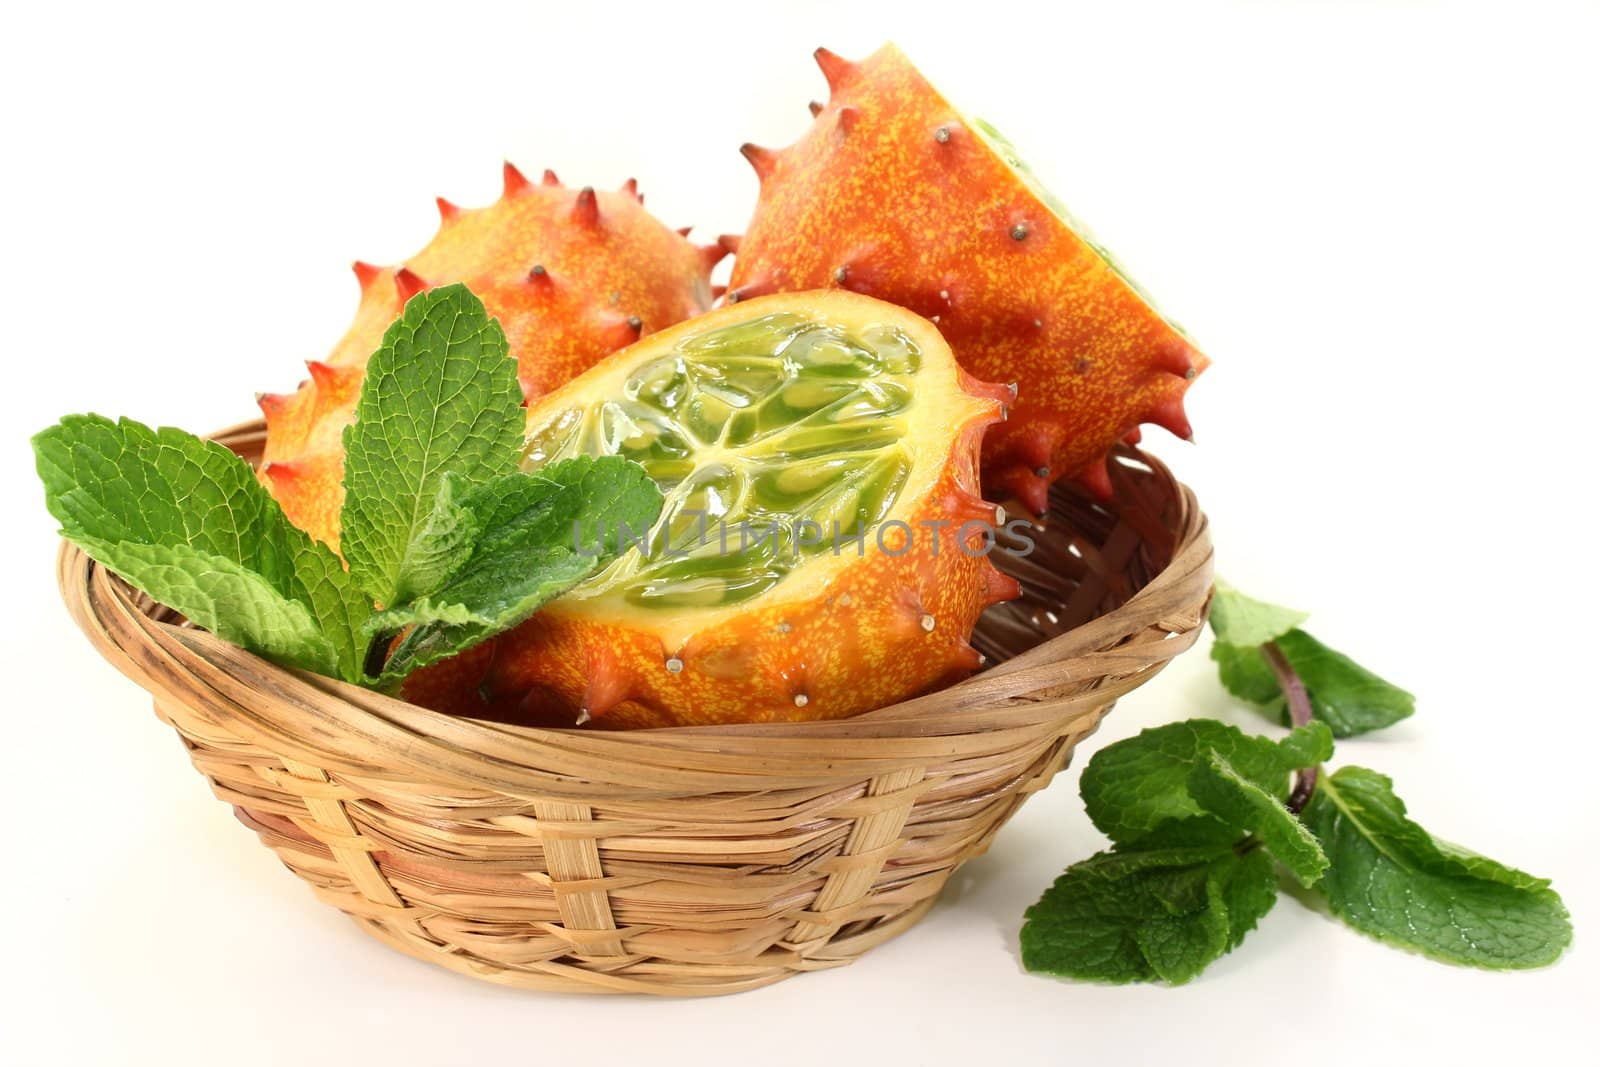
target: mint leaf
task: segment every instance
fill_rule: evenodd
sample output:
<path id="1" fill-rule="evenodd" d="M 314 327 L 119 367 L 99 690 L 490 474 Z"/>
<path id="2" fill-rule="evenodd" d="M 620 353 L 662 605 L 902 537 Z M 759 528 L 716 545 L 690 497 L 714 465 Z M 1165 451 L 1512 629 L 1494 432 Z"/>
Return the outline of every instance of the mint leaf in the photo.
<path id="1" fill-rule="evenodd" d="M 1271 854 L 1260 848 L 1244 852 L 1235 864 L 1224 868 L 1218 877 L 1222 884 L 1224 903 L 1228 911 L 1230 927 L 1229 948 L 1237 947 L 1244 938 L 1271 909 L 1278 899 L 1278 881 Z"/>
<path id="2" fill-rule="evenodd" d="M 134 421 L 81 415 L 68 417 L 33 437 L 37 470 L 45 488 L 47 507 L 61 524 L 61 535 L 156 599 L 220 636 L 280 663 L 356 681 L 360 676 L 359 635 L 371 606 L 350 581 L 332 552 L 289 524 L 246 463 L 224 447 L 171 428 L 155 430 Z"/>
<path id="3" fill-rule="evenodd" d="M 396 646 L 384 673 L 391 681 L 521 623 L 552 598 L 560 595 L 610 562 L 618 548 L 617 532 L 622 524 L 642 533 L 654 523 L 663 504 L 660 489 L 639 464 L 619 457 L 579 457 L 548 466 L 534 474 L 512 473 L 467 490 L 457 478 L 446 479 L 441 499 L 474 530 L 472 555 L 439 589 L 375 616 L 368 628 L 376 633 L 411 628 Z"/>
<path id="4" fill-rule="evenodd" d="M 1285 806 L 1281 799 L 1240 775 L 1222 756 L 1213 751 L 1196 764 L 1188 779 L 1189 792 L 1202 807 L 1231 825 L 1250 832 L 1305 886 L 1313 885 L 1327 868 L 1329 862 L 1316 838 Z"/>
<path id="5" fill-rule="evenodd" d="M 1027 913 L 1021 936 L 1023 963 L 1029 970 L 1098 981 L 1121 982 L 1161 979 L 1174 984 L 1185 983 L 1237 944 L 1276 899 L 1276 881 L 1270 860 L 1260 852 L 1240 854 L 1228 846 L 1102 853 L 1069 868 Z"/>
<path id="6" fill-rule="evenodd" d="M 1336 915 L 1360 931 L 1443 960 L 1491 969 L 1529 968 L 1553 962 L 1572 939 L 1570 921 L 1560 897 L 1543 880 L 1438 840 L 1406 816 L 1406 810 L 1387 777 L 1361 767 L 1344 767 L 1322 781 L 1302 817 L 1322 844 L 1332 864 L 1317 886 Z"/>
<path id="7" fill-rule="evenodd" d="M 1308 614 L 1250 598 L 1218 578 L 1215 582 L 1210 612 L 1210 623 L 1219 641 L 1238 646 L 1256 646 L 1276 639 L 1298 626 L 1308 618 Z"/>
<path id="8" fill-rule="evenodd" d="M 1196 719 L 1149 729 L 1098 751 L 1083 770 L 1079 784 L 1089 817 L 1099 829 L 1119 845 L 1150 844 L 1152 840 L 1187 845 L 1231 843 L 1241 835 L 1241 827 L 1206 810 L 1189 792 L 1191 771 L 1212 754 L 1223 757 L 1240 777 L 1280 801 L 1288 796 L 1290 772 L 1315 764 L 1331 755 L 1331 737 L 1323 726 L 1294 731 L 1279 744 L 1213 720 Z"/>
<path id="9" fill-rule="evenodd" d="M 1234 646 L 1218 640 L 1212 644 L 1210 656 L 1218 666 L 1219 679 L 1226 690 L 1238 699 L 1274 712 L 1270 717 L 1281 723 L 1288 723 L 1288 714 L 1283 692 L 1265 657 L 1258 646 Z"/>
<path id="10" fill-rule="evenodd" d="M 1414 697 L 1298 628 L 1276 639 L 1276 644 L 1306 687 L 1315 717 L 1329 725 L 1336 737 L 1348 737 L 1384 728 L 1414 714 Z M 1218 663 L 1221 682 L 1235 697 L 1262 708 L 1279 722 L 1289 722 L 1283 695 L 1259 648 L 1243 648 L 1218 642 L 1213 645 L 1210 657 Z"/>
<path id="11" fill-rule="evenodd" d="M 282 594 L 263 577 L 234 560 L 203 552 L 189 546 L 123 542 L 111 543 L 78 537 L 74 543 L 160 603 L 176 609 L 192 622 L 227 640 L 272 660 L 321 674 L 339 676 L 342 670 L 337 651 L 306 605 Z"/>
<path id="12" fill-rule="evenodd" d="M 353 578 L 378 602 L 387 607 L 433 591 L 462 561 L 462 544 L 443 536 L 441 527 L 458 528 L 460 516 L 438 514 L 442 481 L 452 472 L 473 483 L 514 469 L 521 449 L 524 423 L 515 361 L 508 357 L 505 334 L 467 287 L 453 284 L 413 296 L 367 366 L 355 423 L 344 431 L 346 496 L 341 515 L 341 547 Z"/>

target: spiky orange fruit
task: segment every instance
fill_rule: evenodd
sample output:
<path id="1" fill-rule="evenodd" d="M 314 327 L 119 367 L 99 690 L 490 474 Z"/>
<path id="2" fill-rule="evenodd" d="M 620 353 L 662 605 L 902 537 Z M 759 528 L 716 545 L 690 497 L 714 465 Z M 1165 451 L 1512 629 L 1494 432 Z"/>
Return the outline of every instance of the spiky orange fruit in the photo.
<path id="1" fill-rule="evenodd" d="M 366 362 L 411 295 L 437 284 L 466 283 L 504 328 L 527 396 L 539 397 L 635 339 L 704 311 L 712 300 L 708 272 L 725 253 L 720 246 L 698 247 L 647 213 L 633 180 L 615 193 L 564 187 L 549 170 L 537 185 L 506 163 L 502 198 L 484 209 L 462 209 L 440 198 L 441 227 L 432 241 L 401 268 L 354 265 L 362 293 L 354 322 L 326 360 L 308 363 L 311 377 L 293 394 L 259 397 L 268 424 L 261 478 L 295 525 L 337 548 L 343 465 L 342 430 L 352 421 Z"/>
<path id="2" fill-rule="evenodd" d="M 743 150 L 760 178 L 760 201 L 746 233 L 738 242 L 729 300 L 830 285 L 897 302 L 935 321 L 965 368 L 982 378 L 1019 384 L 1019 400 L 1009 423 L 989 435 L 984 452 L 984 486 L 1014 492 L 1034 512 L 1044 512 L 1050 482 L 1073 476 L 1109 495 L 1106 452 L 1148 421 L 1183 437 L 1191 436 L 1182 403 L 1186 386 L 1209 362 L 1155 307 L 1062 204 L 1041 187 L 997 132 L 958 113 L 893 45 L 888 45 L 858 64 L 821 49 L 815 54 L 832 91 L 827 105 L 813 105 L 815 124 L 797 144 L 779 152 L 746 145 Z"/>
<path id="3" fill-rule="evenodd" d="M 898 307 L 846 292 L 811 292 L 741 302 L 663 331 L 617 354 L 529 407 L 528 468 L 577 454 L 619 454 L 640 461 L 665 490 L 666 502 L 654 535 L 514 631 L 407 680 L 408 699 L 460 713 L 616 727 L 839 718 L 891 702 L 964 676 L 980 664 L 967 638 L 983 609 L 1019 591 L 990 561 L 993 529 L 1004 514 L 978 496 L 977 454 L 986 428 L 1000 421 L 1013 392 L 970 379 L 932 324 Z"/>

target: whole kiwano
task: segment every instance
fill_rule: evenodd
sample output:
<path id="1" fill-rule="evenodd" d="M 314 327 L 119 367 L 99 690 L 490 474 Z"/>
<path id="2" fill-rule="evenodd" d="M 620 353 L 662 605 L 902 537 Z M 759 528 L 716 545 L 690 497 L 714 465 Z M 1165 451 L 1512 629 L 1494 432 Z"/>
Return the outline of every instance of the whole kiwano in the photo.
<path id="1" fill-rule="evenodd" d="M 705 311 L 712 299 L 708 272 L 725 253 L 720 246 L 698 247 L 648 214 L 632 180 L 616 193 L 564 187 L 549 170 L 537 185 L 506 163 L 502 198 L 486 208 L 465 210 L 440 198 L 441 227 L 429 245 L 398 268 L 354 265 L 362 293 L 354 322 L 326 360 L 309 362 L 310 378 L 293 393 L 258 397 L 268 427 L 261 478 L 294 524 L 338 549 L 344 456 L 341 433 L 353 419 L 366 362 L 411 295 L 435 285 L 465 282 L 504 328 L 525 394 L 533 399 L 564 383 L 605 356 L 645 335 Z"/>
<path id="2" fill-rule="evenodd" d="M 624 552 L 610 565 L 507 634 L 407 678 L 405 698 L 439 710 L 525 722 L 630 727 L 841 718 L 959 680 L 981 665 L 968 637 L 983 609 L 1020 591 L 991 561 L 993 531 L 1005 514 L 979 497 L 977 459 L 984 431 L 1000 421 L 1013 392 L 969 378 L 932 325 L 899 307 L 840 291 L 765 297 L 720 309 L 638 342 L 530 406 L 526 470 L 575 455 L 620 455 L 640 462 L 662 488 L 666 499 L 656 529 Z"/>
<path id="3" fill-rule="evenodd" d="M 733 301 L 779 291 L 838 286 L 900 304 L 936 322 L 965 369 L 986 380 L 1017 382 L 1020 395 L 1011 420 L 987 435 L 983 458 L 985 487 L 1014 493 L 1036 513 L 1044 513 L 1050 482 L 1072 476 L 1108 496 L 1107 451 L 1148 421 L 1190 438 L 1182 402 L 1186 386 L 1209 362 L 1155 307 L 1055 198 L 1043 189 L 994 130 L 957 112 L 894 46 L 888 45 L 858 64 L 821 49 L 815 54 L 832 91 L 827 105 L 813 105 L 814 125 L 796 144 L 779 152 L 746 145 L 743 150 L 760 177 L 760 201 L 744 238 L 726 241 L 737 253 L 728 298 Z"/>

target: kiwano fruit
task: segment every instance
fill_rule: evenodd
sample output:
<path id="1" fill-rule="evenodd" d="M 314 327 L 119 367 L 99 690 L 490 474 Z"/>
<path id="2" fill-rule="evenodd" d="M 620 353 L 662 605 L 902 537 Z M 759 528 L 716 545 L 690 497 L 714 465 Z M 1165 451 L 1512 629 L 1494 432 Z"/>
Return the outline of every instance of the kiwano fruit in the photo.
<path id="1" fill-rule="evenodd" d="M 354 322 L 326 360 L 309 363 L 310 379 L 291 395 L 264 394 L 258 398 L 268 426 L 261 477 L 293 523 L 337 549 L 343 490 L 343 429 L 352 421 L 366 362 L 411 295 L 434 285 L 465 282 L 503 326 L 527 397 L 538 397 L 642 336 L 702 312 L 712 302 L 709 271 L 725 253 L 720 246 L 698 247 L 648 214 L 632 180 L 616 193 L 564 187 L 549 170 L 537 185 L 506 163 L 502 198 L 484 209 L 462 209 L 440 198 L 441 227 L 429 245 L 398 269 L 355 264 L 362 294 Z"/>
<path id="2" fill-rule="evenodd" d="M 1044 190 L 992 127 L 963 118 L 894 46 L 888 44 L 863 62 L 850 63 L 821 48 L 815 54 L 832 91 L 827 105 L 813 105 L 814 125 L 796 144 L 782 151 L 743 146 L 760 179 L 760 201 L 745 235 L 726 242 L 738 252 L 728 294 L 729 301 L 775 292 L 837 286 L 897 303 L 935 321 L 965 369 L 984 379 L 1018 383 L 1019 397 L 1012 419 L 986 439 L 983 461 L 984 487 L 1009 492 L 1042 515 L 1051 481 L 1070 476 L 1109 496 L 1106 453 L 1120 439 L 1136 437 L 1140 423 L 1155 423 L 1186 439 L 1192 435 L 1181 403 L 1188 383 L 1208 362 L 1051 194 Z"/>
<path id="3" fill-rule="evenodd" d="M 969 378 L 932 324 L 896 306 L 836 290 L 773 296 L 722 308 L 638 342 L 530 406 L 526 469 L 574 455 L 621 455 L 641 462 L 666 493 L 662 517 L 643 543 L 618 530 L 628 548 L 616 561 L 518 627 L 457 657 L 413 674 L 404 685 L 407 699 L 445 711 L 523 721 L 620 727 L 820 719 L 849 716 L 960 679 L 981 664 L 968 638 L 983 609 L 1020 591 L 988 558 L 1003 512 L 978 497 L 978 454 L 985 429 L 1001 421 L 1014 392 Z"/>

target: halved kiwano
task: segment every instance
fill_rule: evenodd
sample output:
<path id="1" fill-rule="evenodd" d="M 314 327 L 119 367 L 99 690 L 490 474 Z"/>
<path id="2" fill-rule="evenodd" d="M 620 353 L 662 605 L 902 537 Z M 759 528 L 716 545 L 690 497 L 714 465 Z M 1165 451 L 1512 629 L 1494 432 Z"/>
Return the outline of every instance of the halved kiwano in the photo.
<path id="1" fill-rule="evenodd" d="M 815 122 L 796 144 L 781 150 L 743 146 L 762 183 L 758 205 L 743 238 L 725 242 L 737 249 L 729 301 L 783 291 L 835 286 L 891 301 L 932 319 L 970 373 L 1020 387 L 1014 417 L 985 440 L 985 488 L 1014 493 L 1033 511 L 1044 512 L 1051 482 L 1071 476 L 1109 495 L 1106 452 L 1148 422 L 1190 437 L 1182 400 L 1188 384 L 1209 362 L 1154 305 L 1061 202 L 1049 194 L 994 129 L 957 111 L 892 44 L 857 64 L 820 49 L 816 54 L 831 91 L 827 105 L 814 105 Z"/>
<path id="2" fill-rule="evenodd" d="M 1002 418 L 1011 390 L 976 382 L 961 371 L 934 327 L 903 309 L 852 294 L 814 292 L 747 301 L 673 327 L 624 350 L 530 407 L 527 469 L 575 455 L 621 455 L 641 462 L 667 495 L 662 517 L 653 531 L 617 531 L 630 547 L 611 565 L 493 644 L 409 679 L 407 697 L 455 711 L 482 713 L 481 700 L 500 715 L 537 720 L 631 726 L 829 718 L 851 715 L 959 678 L 980 665 L 968 638 L 981 611 L 1018 591 L 986 558 L 1003 512 L 978 498 L 976 461 L 984 429 Z"/>

